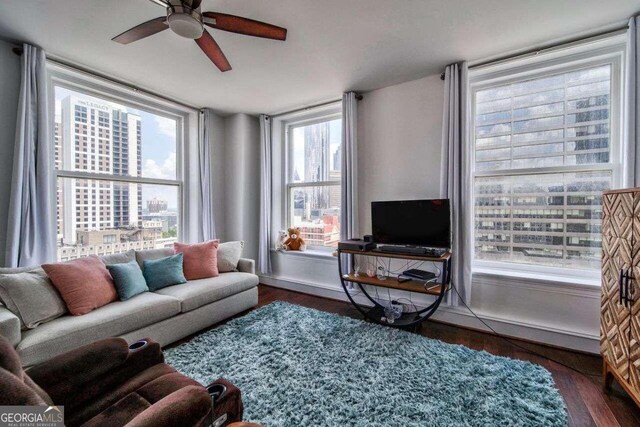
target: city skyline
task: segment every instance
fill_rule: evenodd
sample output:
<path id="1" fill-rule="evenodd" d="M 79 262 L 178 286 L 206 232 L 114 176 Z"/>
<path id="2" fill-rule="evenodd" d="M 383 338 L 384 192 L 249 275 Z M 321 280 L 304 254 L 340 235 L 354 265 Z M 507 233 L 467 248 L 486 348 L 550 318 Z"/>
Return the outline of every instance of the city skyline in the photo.
<path id="1" fill-rule="evenodd" d="M 611 69 L 609 64 L 535 79 L 529 79 L 478 91 L 475 97 L 475 170 L 484 174 L 475 178 L 475 257 L 479 260 L 551 265 L 559 267 L 596 269 L 600 266 L 601 248 L 602 192 L 611 188 L 613 177 L 612 170 L 589 170 L 589 165 L 610 166 L 610 133 Z M 555 168 L 552 172 L 540 173 L 538 168 Z M 520 174 L 510 174 L 512 169 L 520 169 Z M 580 165 L 582 170 L 568 169 Z"/>
<path id="2" fill-rule="evenodd" d="M 61 121 L 62 100 L 68 96 L 72 96 L 99 104 L 107 105 L 111 108 L 119 110 L 128 114 L 133 114 L 140 117 L 141 127 L 141 176 L 148 178 L 169 179 L 176 179 L 177 162 L 176 151 L 176 121 L 162 116 L 114 102 L 106 100 L 62 87 L 55 86 L 55 124 Z M 143 186 L 145 190 L 142 195 L 142 203 L 145 207 L 147 200 L 157 197 L 164 197 L 168 199 L 169 210 L 178 210 L 177 192 L 174 188 L 170 191 L 177 197 L 167 197 L 167 187 Z"/>
<path id="3" fill-rule="evenodd" d="M 148 249 L 166 247 L 177 240 L 179 223 L 177 186 L 141 183 L 134 180 L 142 177 L 176 179 L 175 153 L 167 150 L 176 147 L 176 122 L 138 110 L 66 89 L 56 88 L 56 107 L 54 125 L 56 169 L 67 172 L 83 172 L 97 177 L 58 177 L 57 182 L 58 259 L 62 261 L 92 254 L 105 255 L 131 249 Z M 132 178 L 130 182 L 111 179 L 97 179 L 101 174 Z"/>
<path id="4" fill-rule="evenodd" d="M 305 176 L 305 149 L 304 145 L 305 135 L 305 129 L 312 126 L 302 126 L 293 128 L 291 141 L 292 147 L 292 164 L 294 165 L 291 178 L 295 181 L 298 181 Z M 331 157 L 331 161 L 329 165 L 330 170 L 341 170 L 340 165 L 335 165 L 334 161 L 342 157 L 336 157 L 332 154 L 341 149 L 342 137 L 342 123 L 341 119 L 335 119 L 327 122 L 329 127 L 329 152 Z M 297 174 L 297 180 L 295 178 Z"/>
<path id="5" fill-rule="evenodd" d="M 304 186 L 293 188 L 291 195 L 291 225 L 300 227 L 300 234 L 309 246 L 335 246 L 339 240 L 341 192 L 340 181 L 341 137 L 341 119 L 335 119 L 295 128 L 291 142 L 293 154 L 293 161 L 291 173 L 291 182 L 304 183 Z M 316 183 L 325 183 L 317 186 Z M 326 185 L 331 182 L 336 183 Z"/>

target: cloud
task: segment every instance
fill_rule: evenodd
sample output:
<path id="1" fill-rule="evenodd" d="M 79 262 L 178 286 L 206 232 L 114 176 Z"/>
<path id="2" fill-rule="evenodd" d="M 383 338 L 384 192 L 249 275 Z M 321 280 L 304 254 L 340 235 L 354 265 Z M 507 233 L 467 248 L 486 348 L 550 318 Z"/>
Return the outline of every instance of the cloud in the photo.
<path id="1" fill-rule="evenodd" d="M 143 176 L 147 178 L 168 179 L 176 179 L 176 152 L 170 152 L 167 158 L 160 164 L 154 160 L 150 159 L 146 159 L 143 164 Z"/>
<path id="2" fill-rule="evenodd" d="M 176 121 L 168 118 L 157 115 L 152 115 L 158 127 L 158 130 L 160 134 L 173 138 L 177 137 L 176 136 Z"/>

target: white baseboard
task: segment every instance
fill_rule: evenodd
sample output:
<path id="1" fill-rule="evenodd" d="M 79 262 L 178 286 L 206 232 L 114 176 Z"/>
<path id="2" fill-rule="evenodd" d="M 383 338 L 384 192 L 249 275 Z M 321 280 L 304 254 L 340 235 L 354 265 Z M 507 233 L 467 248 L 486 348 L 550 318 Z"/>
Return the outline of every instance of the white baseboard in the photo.
<path id="1" fill-rule="evenodd" d="M 595 354 L 599 354 L 599 336 L 524 321 L 517 319 L 503 318 L 474 310 L 476 315 L 501 335 L 523 339 L 549 345 Z M 276 277 L 260 276 L 261 283 L 271 286 L 341 301 L 349 301 L 342 288 L 319 283 L 303 282 L 282 277 Z M 464 307 L 453 307 L 442 304 L 433 316 L 434 320 L 489 332 L 492 332 Z M 359 303 L 365 304 L 369 301 L 363 296 L 355 296 L 354 299 Z M 416 298 L 415 303 L 420 306 L 420 300 Z"/>

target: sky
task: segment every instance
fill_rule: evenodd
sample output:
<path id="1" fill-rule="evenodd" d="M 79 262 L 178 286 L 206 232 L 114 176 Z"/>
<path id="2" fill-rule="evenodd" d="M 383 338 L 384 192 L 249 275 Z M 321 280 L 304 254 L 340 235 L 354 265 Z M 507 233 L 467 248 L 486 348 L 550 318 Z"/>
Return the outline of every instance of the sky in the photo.
<path id="1" fill-rule="evenodd" d="M 149 178 L 176 179 L 176 121 L 172 119 L 138 109 L 126 106 L 94 97 L 57 86 L 55 90 L 55 112 L 56 120 L 60 120 L 61 114 L 61 104 L 63 99 L 71 95 L 94 102 L 111 105 L 109 106 L 137 115 L 141 117 L 142 146 L 142 176 Z M 178 196 L 176 187 L 172 187 L 152 185 L 143 185 L 142 190 L 143 206 L 146 207 L 146 201 L 155 198 L 167 200 L 170 209 L 177 209 Z"/>

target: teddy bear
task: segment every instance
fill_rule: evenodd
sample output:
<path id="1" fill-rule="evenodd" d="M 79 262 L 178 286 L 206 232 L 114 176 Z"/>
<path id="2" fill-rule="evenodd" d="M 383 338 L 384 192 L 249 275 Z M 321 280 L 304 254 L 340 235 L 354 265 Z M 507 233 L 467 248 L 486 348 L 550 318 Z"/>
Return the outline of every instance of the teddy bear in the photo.
<path id="1" fill-rule="evenodd" d="M 294 251 L 303 251 L 306 247 L 304 240 L 300 236 L 300 229 L 297 227 L 292 227 L 287 229 L 288 237 L 283 243 L 287 250 Z"/>

